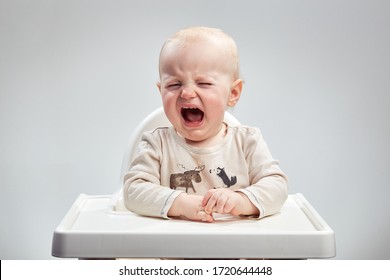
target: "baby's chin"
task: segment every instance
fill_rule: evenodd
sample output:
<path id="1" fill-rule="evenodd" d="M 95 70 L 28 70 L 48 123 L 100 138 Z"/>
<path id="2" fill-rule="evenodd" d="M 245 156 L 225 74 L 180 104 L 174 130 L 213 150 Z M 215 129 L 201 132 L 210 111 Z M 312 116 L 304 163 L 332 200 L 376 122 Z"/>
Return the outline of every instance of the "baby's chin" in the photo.
<path id="1" fill-rule="evenodd" d="M 178 135 L 184 139 L 186 143 L 191 145 L 198 146 L 207 141 L 208 139 L 206 135 L 200 131 L 195 131 L 193 130 L 189 131 L 183 128 L 179 129 L 176 128 Z"/>
<path id="2" fill-rule="evenodd" d="M 219 144 L 223 139 L 225 135 L 221 133 L 215 132 L 217 133 L 211 133 L 211 131 L 208 131 L 208 133 L 200 131 L 197 131 L 195 134 L 193 130 L 191 134 L 182 133 L 185 135 L 183 136 L 182 136 L 185 140 L 187 144 L 197 147 L 205 148 L 210 147 L 212 147 Z"/>
<path id="3" fill-rule="evenodd" d="M 192 130 L 192 133 L 184 132 L 182 133 L 182 137 L 184 138 L 187 143 L 198 144 L 203 142 L 207 140 L 207 137 L 203 135 L 200 133 L 194 133 Z"/>

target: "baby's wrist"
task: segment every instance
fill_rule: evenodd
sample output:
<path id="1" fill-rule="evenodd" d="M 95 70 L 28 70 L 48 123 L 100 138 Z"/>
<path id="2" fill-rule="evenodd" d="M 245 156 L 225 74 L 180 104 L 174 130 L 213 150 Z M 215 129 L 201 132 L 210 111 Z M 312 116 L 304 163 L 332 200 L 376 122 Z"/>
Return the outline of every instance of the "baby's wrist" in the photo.
<path id="1" fill-rule="evenodd" d="M 170 217 L 177 217 L 182 216 L 183 204 L 185 204 L 184 201 L 187 195 L 187 193 L 180 193 L 173 202 L 169 210 L 167 215 Z"/>
<path id="2" fill-rule="evenodd" d="M 245 193 L 241 192 L 236 192 L 239 194 L 240 194 L 243 200 L 241 211 L 240 215 L 258 215 L 259 213 L 259 211 L 257 207 L 253 204 Z"/>

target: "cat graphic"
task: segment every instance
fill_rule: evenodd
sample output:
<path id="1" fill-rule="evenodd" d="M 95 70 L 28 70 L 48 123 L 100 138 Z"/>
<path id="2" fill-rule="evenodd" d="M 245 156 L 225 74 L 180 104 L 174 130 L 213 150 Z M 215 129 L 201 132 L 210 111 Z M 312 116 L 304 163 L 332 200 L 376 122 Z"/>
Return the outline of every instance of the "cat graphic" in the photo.
<path id="1" fill-rule="evenodd" d="M 233 185 L 237 183 L 237 178 L 236 176 L 232 176 L 229 180 L 229 178 L 224 169 L 226 168 L 223 168 L 217 167 L 217 172 L 216 174 L 221 178 L 223 182 L 228 188 Z"/>

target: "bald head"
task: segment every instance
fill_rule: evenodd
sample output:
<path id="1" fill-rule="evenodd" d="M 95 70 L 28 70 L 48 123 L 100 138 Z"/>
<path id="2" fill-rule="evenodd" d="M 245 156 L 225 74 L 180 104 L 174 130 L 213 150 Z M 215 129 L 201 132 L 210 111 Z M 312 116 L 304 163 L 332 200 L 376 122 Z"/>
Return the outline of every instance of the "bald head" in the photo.
<path id="1" fill-rule="evenodd" d="M 232 77 L 234 80 L 240 77 L 238 53 L 235 41 L 228 35 L 219 29 L 206 27 L 190 27 L 192 28 L 183 29 L 179 31 L 166 41 L 163 46 L 160 53 L 159 69 L 161 74 L 161 59 L 167 49 L 171 47 L 180 48 L 184 48 L 198 44 L 210 44 L 219 50 L 220 54 L 224 56 L 227 65 L 227 69 L 230 69 Z"/>

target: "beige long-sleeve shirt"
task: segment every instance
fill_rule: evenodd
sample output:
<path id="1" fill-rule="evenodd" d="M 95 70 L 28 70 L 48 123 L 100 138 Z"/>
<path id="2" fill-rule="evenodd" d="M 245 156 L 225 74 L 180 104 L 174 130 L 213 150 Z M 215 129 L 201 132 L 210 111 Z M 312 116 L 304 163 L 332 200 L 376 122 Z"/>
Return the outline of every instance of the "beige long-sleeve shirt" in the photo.
<path id="1" fill-rule="evenodd" d="M 188 145 L 183 138 L 177 134 L 173 127 L 158 128 L 153 131 L 144 133 L 140 145 L 138 154 L 129 167 L 128 171 L 125 175 L 123 191 L 125 205 L 129 210 L 142 215 L 167 218 L 167 214 L 174 200 L 180 193 L 185 192 L 192 194 L 203 195 L 212 188 L 228 188 L 234 191 L 242 191 L 259 210 L 260 214 L 259 218 L 279 212 L 287 197 L 287 177 L 281 170 L 277 161 L 272 156 L 259 130 L 255 128 L 239 125 L 241 126 L 228 127 L 224 140 L 212 148 L 199 148 Z"/>

